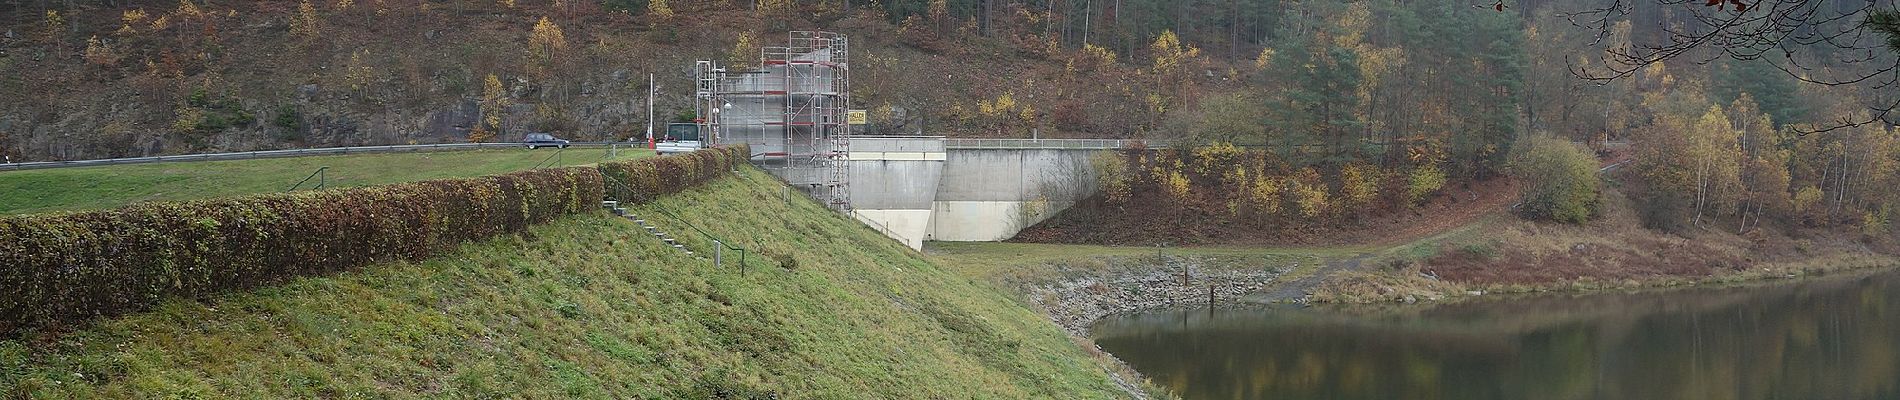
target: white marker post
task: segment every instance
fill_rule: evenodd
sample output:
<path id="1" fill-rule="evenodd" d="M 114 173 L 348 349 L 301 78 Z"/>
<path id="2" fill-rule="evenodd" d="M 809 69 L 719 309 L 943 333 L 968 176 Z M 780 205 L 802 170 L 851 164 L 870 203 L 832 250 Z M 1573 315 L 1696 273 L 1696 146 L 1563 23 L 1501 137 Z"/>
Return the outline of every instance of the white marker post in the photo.
<path id="1" fill-rule="evenodd" d="M 654 74 L 649 73 L 649 86 L 648 117 L 645 135 L 649 145 L 649 149 L 655 149 L 655 145 L 653 128 L 655 116 L 654 113 L 654 103 L 657 91 L 654 81 Z"/>

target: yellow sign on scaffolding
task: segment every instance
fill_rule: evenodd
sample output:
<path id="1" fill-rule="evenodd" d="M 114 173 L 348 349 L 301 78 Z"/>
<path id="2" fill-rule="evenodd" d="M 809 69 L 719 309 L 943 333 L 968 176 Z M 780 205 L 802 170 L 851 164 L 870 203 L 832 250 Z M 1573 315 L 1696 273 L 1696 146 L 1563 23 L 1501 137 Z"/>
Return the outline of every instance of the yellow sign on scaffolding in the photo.
<path id="1" fill-rule="evenodd" d="M 868 121 L 867 110 L 847 110 L 847 123 L 853 125 L 862 125 L 867 124 Z"/>

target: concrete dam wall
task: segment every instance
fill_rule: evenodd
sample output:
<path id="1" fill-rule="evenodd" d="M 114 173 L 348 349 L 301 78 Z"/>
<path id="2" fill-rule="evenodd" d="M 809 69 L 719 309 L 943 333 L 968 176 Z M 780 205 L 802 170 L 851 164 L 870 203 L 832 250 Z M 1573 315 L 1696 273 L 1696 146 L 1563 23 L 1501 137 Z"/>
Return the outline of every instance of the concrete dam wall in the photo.
<path id="1" fill-rule="evenodd" d="M 850 196 L 853 216 L 916 249 L 925 241 L 994 241 L 1008 239 L 1022 229 L 1050 217 L 1095 192 L 1095 174 L 1088 161 L 1094 152 L 1126 146 L 1121 140 L 1048 140 L 1006 139 L 964 140 L 929 137 L 853 137 L 849 158 Z"/>

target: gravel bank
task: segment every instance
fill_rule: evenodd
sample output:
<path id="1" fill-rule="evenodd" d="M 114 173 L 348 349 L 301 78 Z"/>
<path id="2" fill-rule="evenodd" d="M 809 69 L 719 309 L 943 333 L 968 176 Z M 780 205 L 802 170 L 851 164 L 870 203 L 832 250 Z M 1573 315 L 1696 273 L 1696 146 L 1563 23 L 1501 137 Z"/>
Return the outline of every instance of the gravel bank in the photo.
<path id="1" fill-rule="evenodd" d="M 1202 260 L 1190 257 L 1167 257 L 1164 265 L 1154 266 L 1154 260 L 1148 260 L 1147 266 L 1136 265 L 1082 272 L 1060 281 L 1028 285 L 1022 289 L 1028 300 L 1048 313 L 1053 321 L 1076 336 L 1087 337 L 1090 325 L 1102 318 L 1116 314 L 1178 306 L 1201 306 L 1234 302 L 1244 296 L 1266 288 L 1286 272 L 1297 266 L 1235 270 L 1204 268 Z"/>

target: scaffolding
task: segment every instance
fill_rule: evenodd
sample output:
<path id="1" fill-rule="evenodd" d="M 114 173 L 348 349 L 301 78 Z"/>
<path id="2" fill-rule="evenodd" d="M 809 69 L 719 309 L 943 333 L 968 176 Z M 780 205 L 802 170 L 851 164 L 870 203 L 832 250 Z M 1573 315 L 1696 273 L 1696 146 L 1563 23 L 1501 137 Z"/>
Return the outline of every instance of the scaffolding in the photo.
<path id="1" fill-rule="evenodd" d="M 762 47 L 758 64 L 737 68 L 719 65 L 713 61 L 699 61 L 695 66 L 698 123 L 713 143 L 729 144 L 744 143 L 751 145 L 757 162 L 794 184 L 809 185 L 814 195 L 840 211 L 850 209 L 848 159 L 851 131 L 846 115 L 849 108 L 849 44 L 845 36 L 832 32 L 794 31 L 789 33 L 786 46 Z"/>

